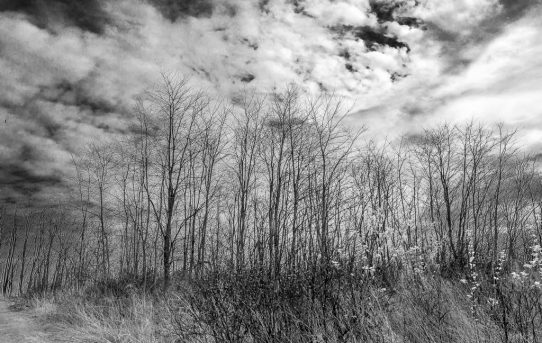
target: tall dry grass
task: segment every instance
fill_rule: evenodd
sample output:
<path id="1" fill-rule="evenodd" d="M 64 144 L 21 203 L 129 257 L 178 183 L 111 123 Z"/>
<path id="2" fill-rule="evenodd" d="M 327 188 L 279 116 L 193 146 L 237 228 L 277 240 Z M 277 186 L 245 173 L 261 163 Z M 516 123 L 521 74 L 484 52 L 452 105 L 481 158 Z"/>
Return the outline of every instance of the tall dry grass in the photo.
<path id="1" fill-rule="evenodd" d="M 61 332 L 66 342 L 81 343 L 152 343 L 175 342 L 169 319 L 170 315 L 167 306 L 161 306 L 161 303 L 142 295 L 134 295 L 128 298 L 116 298 L 110 297 L 99 299 L 90 299 L 81 294 L 62 294 L 52 298 L 37 298 L 32 301 L 35 314 L 54 331 Z"/>
<path id="2" fill-rule="evenodd" d="M 173 289 L 166 294 L 152 295 L 129 291 L 123 295 L 90 297 L 87 292 L 58 295 L 54 298 L 33 300 L 36 313 L 61 328 L 70 342 L 101 343 L 146 343 L 165 342 L 224 343 L 308 342 L 312 343 L 367 342 L 397 343 L 422 342 L 492 343 L 502 341 L 501 332 L 497 326 L 482 309 L 473 307 L 468 297 L 468 289 L 464 285 L 428 275 L 409 276 L 401 279 L 393 286 L 365 282 L 349 284 L 344 282 L 333 285 L 326 297 L 307 293 L 302 284 L 283 284 L 279 290 L 273 290 L 273 284 L 238 275 L 229 279 L 224 277 L 204 280 Z"/>

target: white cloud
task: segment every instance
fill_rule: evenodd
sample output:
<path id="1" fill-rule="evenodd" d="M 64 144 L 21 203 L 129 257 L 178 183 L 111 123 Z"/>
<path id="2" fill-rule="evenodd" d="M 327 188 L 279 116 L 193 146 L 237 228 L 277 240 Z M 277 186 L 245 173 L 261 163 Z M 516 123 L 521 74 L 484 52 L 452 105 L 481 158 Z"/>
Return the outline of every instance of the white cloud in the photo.
<path id="1" fill-rule="evenodd" d="M 219 7 L 236 6 L 234 18 L 226 11 L 218 10 L 211 17 L 180 18 L 173 23 L 164 19 L 156 9 L 142 1 L 119 0 L 108 2 L 107 8 L 115 25 L 108 26 L 102 35 L 84 32 L 77 28 L 60 28 L 55 34 L 35 26 L 21 16 L 0 14 L 0 102 L 0 119 L 8 118 L 10 125 L 0 128 L 0 157 L 15 160 L 21 147 L 26 143 L 47 148 L 43 154 L 53 156 L 49 169 L 62 169 L 68 149 L 81 144 L 88 138 L 110 134 L 98 126 L 122 131 L 124 117 L 132 105 L 134 97 L 158 80 L 161 71 L 190 75 L 193 84 L 225 96 L 233 94 L 247 86 L 241 79 L 249 74 L 255 77 L 248 85 L 268 91 L 291 82 L 297 83 L 308 92 L 318 92 L 323 87 L 355 103 L 360 114 L 350 119 L 353 124 L 367 124 L 372 135 L 389 137 L 439 121 L 473 117 L 489 123 L 496 120 L 525 127 L 528 132 L 525 137 L 539 137 L 532 127 L 540 125 L 537 100 L 541 96 L 542 62 L 542 23 L 538 21 L 540 10 L 513 24 L 504 23 L 488 37 L 488 32 L 479 28 L 501 13 L 502 9 L 497 0 L 459 0 L 455 1 L 425 0 L 414 10 L 405 9 L 401 15 L 416 15 L 431 23 L 428 30 L 393 23 L 387 24 L 387 31 L 409 45 L 411 50 L 382 47 L 376 51 L 368 51 L 363 41 L 350 36 L 343 37 L 329 29 L 333 26 L 344 25 L 378 27 L 377 18 L 369 12 L 369 0 L 308 0 L 303 3 L 303 11 L 294 12 L 292 3 L 285 0 L 270 0 L 267 12 L 259 9 L 255 1 L 233 0 L 216 0 Z M 39 120 L 40 115 L 59 127 L 52 138 Z M 92 114 L 92 105 L 115 112 L 102 117 Z M 450 68 L 450 58 L 467 61 L 467 68 Z M 59 85 L 63 80 L 77 89 L 62 89 Z M 391 77 L 394 73 L 399 81 L 392 82 Z"/>
<path id="2" fill-rule="evenodd" d="M 501 22 L 494 36 L 480 37 L 450 42 L 416 32 L 409 39 L 412 48 L 411 59 L 409 64 L 410 76 L 396 85 L 356 116 L 360 120 L 370 122 L 374 129 L 370 133 L 376 137 L 384 131 L 389 136 L 396 136 L 409 130 L 415 131 L 422 127 L 445 122 L 457 123 L 467 120 L 473 120 L 488 124 L 502 122 L 511 128 L 517 128 L 521 131 L 522 142 L 528 148 L 533 148 L 542 126 L 542 110 L 539 104 L 542 94 L 542 23 L 539 19 L 542 12 L 541 8 L 533 8 L 528 15 L 515 22 Z M 494 13 L 490 10 L 494 4 L 488 1 L 478 4 L 466 1 L 449 3 L 441 8 L 426 6 L 424 11 L 434 10 L 426 14 L 428 18 L 440 17 L 445 25 L 449 25 L 459 18 L 452 15 L 453 11 L 463 11 L 466 17 L 471 11 L 473 20 L 467 20 L 460 35 L 477 35 L 476 26 L 468 27 L 473 23 L 485 20 L 490 21 Z M 449 68 L 447 56 L 442 54 L 447 51 L 447 44 L 453 44 L 459 51 L 453 52 L 468 61 L 465 68 Z M 450 19 L 446 20 L 444 13 L 448 13 Z"/>
<path id="3" fill-rule="evenodd" d="M 446 31 L 462 34 L 472 34 L 471 29 L 493 15 L 497 14 L 501 8 L 501 6 L 498 0 L 455 0 L 451 1 L 431 0 L 421 1 L 421 6 L 417 7 L 414 14 L 427 21 L 434 23 Z"/>
<path id="4" fill-rule="evenodd" d="M 333 2 L 325 0 L 309 0 L 304 3 L 306 13 L 315 17 L 323 24 L 328 26 L 341 25 L 355 25 L 359 26 L 364 25 L 373 25 L 376 23 L 374 18 L 369 17 L 367 13 L 369 8 L 369 4 L 368 1 L 357 1 L 353 0 L 349 1 Z"/>
<path id="5" fill-rule="evenodd" d="M 448 99 L 444 105 L 436 108 L 433 112 L 444 118 L 455 120 L 462 118 L 473 118 L 485 122 L 503 122 L 510 126 L 517 127 L 528 136 L 530 130 L 534 130 L 542 126 L 542 109 L 539 104 L 542 97 L 542 63 L 540 59 L 542 52 L 542 23 L 527 17 L 509 26 L 487 46 L 481 55 L 463 72 L 448 78 L 443 86 L 437 89 L 433 94 L 437 98 Z"/>

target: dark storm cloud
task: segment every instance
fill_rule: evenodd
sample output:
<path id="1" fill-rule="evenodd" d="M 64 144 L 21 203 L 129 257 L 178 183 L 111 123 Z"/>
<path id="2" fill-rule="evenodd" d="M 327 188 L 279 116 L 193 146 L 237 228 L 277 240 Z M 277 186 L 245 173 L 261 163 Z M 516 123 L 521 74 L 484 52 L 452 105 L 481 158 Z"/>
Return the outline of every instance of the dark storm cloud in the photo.
<path id="1" fill-rule="evenodd" d="M 501 4 L 503 5 L 503 11 L 501 15 L 504 19 L 508 21 L 512 21 L 517 19 L 523 16 L 534 6 L 541 4 L 540 0 L 501 0 Z"/>
<path id="2" fill-rule="evenodd" d="M 77 82 L 71 82 L 64 80 L 56 84 L 45 86 L 41 88 L 39 93 L 34 98 L 34 100 L 43 99 L 51 102 L 58 103 L 69 106 L 76 106 L 82 111 L 86 111 L 94 115 L 105 115 L 111 113 L 127 113 L 128 109 L 123 104 L 116 102 L 112 99 L 98 96 L 94 96 L 87 91 L 95 86 L 87 84 L 96 82 L 90 78 Z"/>
<path id="3" fill-rule="evenodd" d="M 180 18 L 189 16 L 194 17 L 210 17 L 213 13 L 215 6 L 212 0 L 149 0 L 149 2 L 159 10 L 163 16 L 171 21 L 174 21 Z"/>
<path id="4" fill-rule="evenodd" d="M 2 0 L 0 3 L 0 12 L 16 12 L 25 14 L 33 24 L 42 28 L 53 28 L 59 24 L 75 26 L 85 31 L 101 34 L 104 30 L 109 21 L 107 14 L 100 0 Z"/>
<path id="5" fill-rule="evenodd" d="M 372 0 L 369 1 L 370 7 L 371 12 L 376 16 L 379 22 L 390 22 L 395 20 L 395 13 L 399 10 L 407 5 L 407 1 Z"/>
<path id="6" fill-rule="evenodd" d="M 45 174 L 41 175 L 37 173 L 35 168 L 25 166 L 25 162 L 29 160 L 36 162 L 36 157 L 31 155 L 35 153 L 30 146 L 25 146 L 20 153 L 19 160 L 15 160 L 8 163 L 0 164 L 0 189 L 2 189 L 0 196 L 0 202 L 13 202 L 31 204 L 36 205 L 42 194 L 40 194 L 44 189 L 62 187 L 63 183 L 60 175 Z"/>
<path id="7" fill-rule="evenodd" d="M 368 26 L 355 27 L 348 25 L 344 25 L 334 29 L 343 35 L 347 32 L 353 35 L 357 39 L 361 39 L 365 44 L 368 50 L 372 51 L 376 51 L 379 47 L 383 47 L 387 46 L 396 49 L 400 49 L 405 48 L 409 53 L 410 49 L 406 43 L 401 41 L 396 37 L 387 32 L 382 28 L 375 28 Z"/>
<path id="8" fill-rule="evenodd" d="M 99 32 L 103 27 L 84 25 L 84 18 L 79 17 L 70 22 L 66 19 L 68 15 L 80 15 L 82 10 L 67 3 L 53 1 L 52 7 L 43 7 L 45 3 L 33 2 L 3 4 L 3 8 L 11 11 L 0 13 L 0 89 L 0 151 L 0 203 L 12 201 L 35 203 L 59 193 L 66 187 L 66 179 L 71 176 L 70 153 L 75 153 L 91 139 L 100 139 L 112 133 L 124 130 L 123 121 L 128 116 L 133 94 L 138 92 L 138 84 L 123 75 L 123 67 L 131 61 L 123 57 L 121 45 L 110 36 L 118 31 L 108 30 L 99 35 L 88 32 Z M 41 20 L 42 27 L 36 26 L 36 21 L 44 15 L 44 10 L 55 14 L 54 19 Z M 87 2 L 87 13 L 101 13 L 96 3 Z M 137 75 L 137 69 L 130 68 L 130 76 Z M 59 4 L 65 4 L 67 8 L 61 8 Z M 97 19 L 98 25 L 104 23 Z"/>
<path id="9" fill-rule="evenodd" d="M 106 116 L 112 114 L 120 114 L 125 116 L 129 116 L 129 110 L 124 104 L 116 103 L 112 99 L 94 96 L 88 92 L 88 89 L 94 87 L 85 85 L 85 81 L 77 82 L 70 82 L 65 80 L 55 84 L 41 86 L 36 94 L 27 97 L 22 105 L 11 104 L 0 96 L 0 105 L 7 110 L 13 115 L 35 125 L 28 126 L 27 130 L 27 134 L 38 136 L 56 141 L 63 139 L 62 134 L 69 129 L 61 120 L 52 113 L 43 108 L 44 104 L 60 105 L 64 107 L 74 108 L 88 120 L 94 117 Z M 98 122 L 93 125 L 104 131 L 113 131 L 109 125 Z M 81 121 L 86 120 L 82 116 Z M 69 150 L 68 145 L 65 149 Z"/>
<path id="10" fill-rule="evenodd" d="M 418 27 L 423 23 L 420 19 L 412 17 L 397 16 L 395 12 L 398 12 L 406 6 L 404 1 L 393 2 L 378 0 L 374 0 L 369 2 L 370 7 L 368 12 L 376 17 L 378 21 L 378 25 L 374 26 L 368 25 L 358 26 L 342 24 L 330 27 L 330 30 L 342 38 L 350 36 L 357 41 L 362 40 L 369 51 L 377 51 L 382 48 L 387 47 L 395 49 L 404 49 L 410 53 L 410 48 L 408 44 L 401 40 L 395 35 L 388 30 L 388 24 L 395 23 L 411 27 Z M 350 58 L 350 52 L 341 50 L 340 55 L 344 57 L 347 62 Z M 345 67 L 352 72 L 355 70 L 351 63 L 346 63 Z"/>

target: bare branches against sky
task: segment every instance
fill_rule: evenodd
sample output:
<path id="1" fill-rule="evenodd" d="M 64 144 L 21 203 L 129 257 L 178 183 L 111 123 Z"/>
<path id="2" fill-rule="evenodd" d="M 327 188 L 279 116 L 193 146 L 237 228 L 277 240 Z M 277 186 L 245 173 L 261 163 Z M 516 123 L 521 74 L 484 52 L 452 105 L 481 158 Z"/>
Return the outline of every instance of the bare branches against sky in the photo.
<path id="1" fill-rule="evenodd" d="M 541 6 L 539 0 L 457 0 L 444 2 L 435 0 L 258 0 L 215 0 L 193 1 L 141 0 L 25 0 L 0 2 L 0 179 L 2 201 L 17 202 L 22 198 L 38 203 L 62 185 L 62 179 L 69 175 L 70 156 L 92 139 L 127 133 L 134 111 L 135 98 L 155 83 L 162 71 L 173 71 L 189 76 L 193 83 L 229 100 L 248 88 L 269 92 L 295 82 L 306 93 L 332 92 L 357 104 L 349 120 L 356 125 L 366 126 L 371 137 L 390 138 L 436 122 L 472 119 L 484 122 L 500 121 L 523 130 L 522 139 L 533 150 L 542 136 L 541 110 L 538 101 L 542 92 L 542 34 Z"/>

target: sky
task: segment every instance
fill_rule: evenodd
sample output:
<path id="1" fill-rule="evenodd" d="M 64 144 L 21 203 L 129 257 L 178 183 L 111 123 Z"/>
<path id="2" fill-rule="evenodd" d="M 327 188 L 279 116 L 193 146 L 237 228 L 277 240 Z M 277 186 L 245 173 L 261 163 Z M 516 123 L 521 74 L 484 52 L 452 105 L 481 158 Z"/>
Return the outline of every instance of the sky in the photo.
<path id="1" fill-rule="evenodd" d="M 542 0 L 341 0 L 12 0 L 0 0 L 0 203 L 43 203 L 63 186 L 72 169 L 70 158 L 91 141 L 126 133 L 133 111 L 135 98 L 158 81 L 162 72 L 172 72 L 189 77 L 191 84 L 229 100 L 247 89 L 269 92 L 293 83 L 309 94 L 332 92 L 352 105 L 348 123 L 367 127 L 366 136 L 391 139 L 445 122 L 458 123 L 469 120 L 490 124 L 500 122 L 511 128 L 519 128 L 521 144 L 534 153 L 542 147 L 542 43 Z"/>

